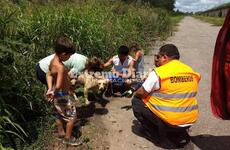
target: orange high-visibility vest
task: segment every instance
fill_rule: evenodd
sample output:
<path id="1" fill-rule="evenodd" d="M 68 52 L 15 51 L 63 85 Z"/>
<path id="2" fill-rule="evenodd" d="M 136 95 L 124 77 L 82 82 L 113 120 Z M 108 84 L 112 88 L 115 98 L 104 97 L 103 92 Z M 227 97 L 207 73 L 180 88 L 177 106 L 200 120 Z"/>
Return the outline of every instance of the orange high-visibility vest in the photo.
<path id="1" fill-rule="evenodd" d="M 151 111 L 161 119 L 168 124 L 175 125 L 192 124 L 197 120 L 198 116 L 198 106 L 197 101 L 195 97 L 197 93 L 198 85 L 200 78 L 200 74 L 193 71 L 191 67 L 188 66 L 177 60 L 173 60 L 162 66 L 155 68 L 155 72 L 159 77 L 160 85 L 160 89 L 156 91 L 152 91 L 147 98 L 143 99 L 144 102 Z"/>

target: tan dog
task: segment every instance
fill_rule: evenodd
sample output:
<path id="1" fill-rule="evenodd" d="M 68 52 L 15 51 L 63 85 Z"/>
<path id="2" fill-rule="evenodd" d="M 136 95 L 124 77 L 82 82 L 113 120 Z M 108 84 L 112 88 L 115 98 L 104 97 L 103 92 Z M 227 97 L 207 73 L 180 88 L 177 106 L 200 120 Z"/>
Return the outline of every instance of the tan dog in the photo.
<path id="1" fill-rule="evenodd" d="M 95 57 L 89 59 L 86 65 L 86 71 L 83 73 L 79 75 L 77 79 L 72 79 L 71 82 L 72 86 L 78 85 L 79 84 L 84 86 L 84 94 L 85 104 L 87 105 L 89 104 L 88 95 L 88 91 L 91 90 L 92 90 L 94 94 L 98 92 L 98 91 L 102 91 L 107 88 L 108 82 L 109 82 L 106 78 L 102 76 L 97 74 L 97 73 L 101 74 L 100 73 L 103 69 L 103 62 L 99 59 Z M 73 95 L 75 99 L 75 100 L 79 100 L 78 99 L 75 93 L 73 91 Z M 90 70 L 90 74 L 88 73 Z"/>
<path id="2" fill-rule="evenodd" d="M 89 100 L 88 99 L 88 91 L 91 90 L 92 90 L 95 95 L 98 91 L 102 91 L 106 89 L 108 84 L 108 80 L 103 77 L 104 76 L 96 77 L 95 76 L 88 74 L 86 71 L 85 73 L 80 75 L 77 79 L 73 79 L 72 78 L 71 83 L 77 85 L 75 84 L 80 84 L 84 86 L 84 97 L 85 103 L 86 105 L 90 104 Z M 75 99 L 75 100 L 79 100 L 78 99 L 75 93 L 73 95 Z"/>

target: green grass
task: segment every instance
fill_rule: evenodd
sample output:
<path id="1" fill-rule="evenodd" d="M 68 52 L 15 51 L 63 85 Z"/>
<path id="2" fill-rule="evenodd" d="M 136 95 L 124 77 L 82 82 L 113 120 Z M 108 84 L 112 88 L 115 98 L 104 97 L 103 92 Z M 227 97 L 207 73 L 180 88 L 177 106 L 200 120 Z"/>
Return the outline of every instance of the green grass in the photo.
<path id="1" fill-rule="evenodd" d="M 184 17 L 184 15 L 175 15 L 171 17 L 172 23 L 174 27 L 178 25 L 178 24 Z"/>
<path id="2" fill-rule="evenodd" d="M 17 148 L 21 146 L 31 144 L 37 140 L 42 131 L 40 128 L 44 123 L 41 118 L 48 114 L 50 107 L 43 98 L 44 88 L 37 80 L 35 74 L 35 66 L 38 61 L 53 52 L 52 48 L 54 38 L 65 35 L 71 38 L 78 48 L 78 52 L 89 57 L 96 56 L 106 60 L 110 57 L 115 54 L 118 47 L 124 44 L 128 45 L 134 41 L 139 42 L 142 47 L 146 50 L 150 37 L 159 37 L 163 39 L 167 38 L 172 31 L 173 26 L 168 11 L 153 8 L 147 5 L 143 6 L 123 3 L 118 1 L 113 2 L 105 0 L 98 1 L 94 0 L 89 0 L 85 2 L 78 3 L 64 2 L 41 4 L 37 4 L 31 3 L 25 0 L 21 0 L 19 4 L 13 3 L 7 0 L 1 0 L 0 3 L 0 88 L 0 145 L 3 147 L 10 147 Z"/>
<path id="3" fill-rule="evenodd" d="M 171 17 L 173 29 L 172 33 L 173 31 L 177 31 L 178 24 L 184 17 L 184 15 L 174 15 Z"/>
<path id="4" fill-rule="evenodd" d="M 221 17 L 217 17 L 203 16 L 196 16 L 198 15 L 194 16 L 196 18 L 201 20 L 212 24 L 216 26 L 222 26 L 224 22 L 225 18 L 223 17 L 219 18 Z"/>

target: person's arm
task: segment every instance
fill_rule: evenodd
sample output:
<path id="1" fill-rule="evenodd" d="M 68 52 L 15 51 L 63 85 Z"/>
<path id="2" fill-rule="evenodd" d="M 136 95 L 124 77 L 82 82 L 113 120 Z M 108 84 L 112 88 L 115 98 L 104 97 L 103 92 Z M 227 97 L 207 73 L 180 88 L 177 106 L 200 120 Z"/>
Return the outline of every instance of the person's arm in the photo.
<path id="1" fill-rule="evenodd" d="M 53 86 L 53 78 L 50 71 L 46 74 L 47 86 L 48 86 L 48 90 L 52 90 Z"/>
<path id="2" fill-rule="evenodd" d="M 64 71 L 64 67 L 60 65 L 60 66 L 57 67 L 57 78 L 55 87 L 54 91 L 60 90 L 62 86 L 63 80 Z"/>
<path id="3" fill-rule="evenodd" d="M 144 86 L 141 87 L 136 91 L 134 96 L 140 99 L 142 99 L 146 98 L 149 94 L 143 87 Z"/>
<path id="4" fill-rule="evenodd" d="M 135 53 L 134 63 L 135 62 L 136 64 L 137 60 L 141 57 L 141 52 L 139 51 Z"/>
<path id="5" fill-rule="evenodd" d="M 141 88 L 140 88 L 136 91 L 135 96 L 141 99 L 142 99 L 146 98 L 149 94 L 150 93 L 154 91 L 159 89 L 160 87 L 159 82 L 159 78 L 155 72 L 156 71 L 152 71 L 149 75 L 148 77 L 143 84 Z"/>
<path id="6" fill-rule="evenodd" d="M 105 68 L 109 66 L 113 63 L 113 58 L 109 59 L 103 66 Z"/>
<path id="7" fill-rule="evenodd" d="M 132 76 L 132 73 L 134 73 L 134 61 L 132 60 L 129 65 L 128 67 L 127 74 L 122 74 L 123 79 L 124 78 L 128 78 Z"/>
<path id="8" fill-rule="evenodd" d="M 53 78 L 50 71 L 46 74 L 46 77 L 48 89 L 45 96 L 48 101 L 52 101 L 54 97 L 53 84 Z"/>

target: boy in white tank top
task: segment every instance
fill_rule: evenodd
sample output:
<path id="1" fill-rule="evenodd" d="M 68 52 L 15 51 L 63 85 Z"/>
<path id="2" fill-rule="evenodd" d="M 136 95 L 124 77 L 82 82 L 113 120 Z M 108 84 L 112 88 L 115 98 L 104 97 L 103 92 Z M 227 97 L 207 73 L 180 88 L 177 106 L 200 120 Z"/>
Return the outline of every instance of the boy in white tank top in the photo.
<path id="1" fill-rule="evenodd" d="M 131 86 L 131 82 L 132 81 L 128 80 L 133 74 L 134 70 L 133 66 L 134 66 L 133 58 L 129 55 L 129 48 L 126 46 L 123 45 L 119 47 L 118 51 L 118 55 L 113 56 L 112 58 L 107 61 L 104 65 L 105 68 L 111 65 L 113 65 L 112 70 L 111 69 L 112 75 L 108 77 L 110 81 L 109 88 L 107 89 L 112 89 L 111 85 L 114 84 L 118 85 L 119 86 L 125 90 L 126 89 Z M 106 95 L 109 96 L 111 95 L 111 91 L 107 91 Z"/>

